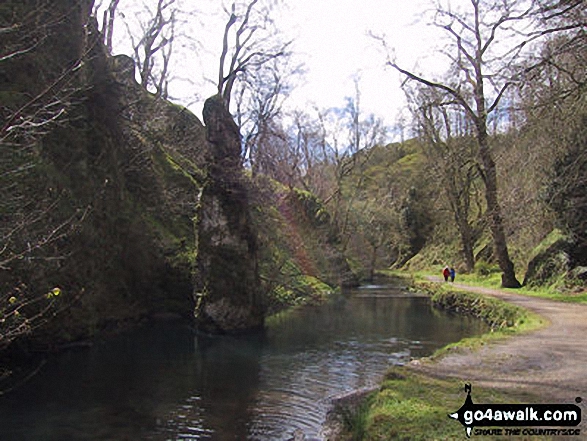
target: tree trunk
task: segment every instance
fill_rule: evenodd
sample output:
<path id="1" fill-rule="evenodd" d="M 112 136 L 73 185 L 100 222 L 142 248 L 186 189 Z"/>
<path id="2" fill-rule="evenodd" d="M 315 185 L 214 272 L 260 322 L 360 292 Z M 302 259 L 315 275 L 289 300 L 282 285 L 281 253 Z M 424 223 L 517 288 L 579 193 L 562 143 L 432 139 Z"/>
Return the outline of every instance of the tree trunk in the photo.
<path id="1" fill-rule="evenodd" d="M 470 203 L 469 199 L 470 183 L 471 182 L 468 178 L 465 189 L 458 188 L 456 185 L 451 185 L 451 181 L 444 187 L 451 190 L 447 192 L 447 197 L 450 201 L 451 210 L 452 210 L 462 246 L 462 252 L 467 272 L 473 272 L 475 263 L 474 254 L 474 244 L 472 228 L 468 220 Z"/>
<path id="2" fill-rule="evenodd" d="M 483 169 L 485 185 L 485 192 L 487 207 L 487 213 L 489 217 L 489 223 L 494 245 L 494 249 L 502 274 L 502 287 L 509 288 L 518 288 L 522 286 L 516 278 L 513 263 L 509 256 L 501 212 L 501 208 L 498 201 L 497 190 L 497 181 L 495 164 L 489 150 L 486 127 L 478 123 L 478 131 L 479 153 Z"/>
<path id="3" fill-rule="evenodd" d="M 114 21 L 117 7 L 120 0 L 112 0 L 108 8 L 104 12 L 102 31 L 106 48 L 108 54 L 112 54 L 113 45 L 113 41 Z"/>
<path id="4" fill-rule="evenodd" d="M 490 151 L 487 129 L 487 113 L 484 90 L 484 77 L 482 72 L 483 62 L 483 53 L 481 35 L 479 31 L 480 21 L 478 3 L 474 3 L 475 13 L 475 23 L 477 46 L 474 66 L 476 83 L 474 89 L 474 96 L 476 107 L 476 113 L 473 119 L 477 129 L 478 153 L 480 158 L 485 186 L 485 194 L 489 219 L 489 224 L 494 246 L 494 250 L 502 273 L 502 287 L 509 288 L 518 288 L 522 286 L 516 278 L 513 263 L 509 256 L 500 205 L 498 199 L 496 166 Z"/>
<path id="5" fill-rule="evenodd" d="M 458 227 L 461 238 L 462 250 L 464 260 L 467 272 L 472 272 L 474 268 L 475 261 L 471 228 L 466 220 L 458 220 Z"/>
<path id="6" fill-rule="evenodd" d="M 375 269 L 377 258 L 377 253 L 378 247 L 374 245 L 372 245 L 372 251 L 370 260 L 369 277 L 369 281 L 373 283 L 375 276 Z"/>

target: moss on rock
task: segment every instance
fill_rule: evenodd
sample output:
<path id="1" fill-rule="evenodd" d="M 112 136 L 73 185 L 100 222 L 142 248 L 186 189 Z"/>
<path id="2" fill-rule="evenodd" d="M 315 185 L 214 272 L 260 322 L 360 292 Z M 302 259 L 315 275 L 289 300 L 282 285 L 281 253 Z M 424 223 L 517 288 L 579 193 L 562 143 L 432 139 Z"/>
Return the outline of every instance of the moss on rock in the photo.
<path id="1" fill-rule="evenodd" d="M 571 239 L 567 237 L 559 230 L 553 230 L 533 251 L 526 273 L 524 280 L 523 285 L 538 286 L 552 284 L 561 279 L 565 278 L 571 269 L 571 259 L 570 255 L 573 244 Z"/>

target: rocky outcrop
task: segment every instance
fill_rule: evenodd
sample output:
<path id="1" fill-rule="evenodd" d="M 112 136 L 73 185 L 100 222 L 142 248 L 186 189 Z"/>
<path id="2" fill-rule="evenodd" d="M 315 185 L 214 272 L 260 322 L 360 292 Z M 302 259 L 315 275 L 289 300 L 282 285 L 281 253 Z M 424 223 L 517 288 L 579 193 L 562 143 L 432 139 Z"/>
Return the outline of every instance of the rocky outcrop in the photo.
<path id="1" fill-rule="evenodd" d="M 41 298 L 57 286 L 60 290 L 58 320 L 41 320 L 48 325 L 34 330 L 46 336 L 46 341 L 75 340 L 149 316 L 181 316 L 196 321 L 203 330 L 214 332 L 238 332 L 262 327 L 271 288 L 293 285 L 290 273 L 274 283 L 271 275 L 284 266 L 277 243 L 292 249 L 286 253 L 299 258 L 295 266 L 295 282 L 320 293 L 328 291 L 316 281 L 325 279 L 332 284 L 339 282 L 338 268 L 346 267 L 322 225 L 312 223 L 313 216 L 296 218 L 286 209 L 283 218 L 292 218 L 289 224 L 277 219 L 268 227 L 267 217 L 278 211 L 271 198 L 281 199 L 269 186 L 263 190 L 270 196 L 259 199 L 241 164 L 241 141 L 237 126 L 218 98 L 209 99 L 204 106 L 205 127 L 191 111 L 156 97 L 136 83 L 132 58 L 106 54 L 95 22 L 89 16 L 91 0 L 56 0 L 38 8 L 31 2 L 7 1 L 0 6 L 6 17 L 34 17 L 30 24 L 49 23 L 35 46 L 3 63 L 0 73 L 0 113 L 2 130 L 31 119 L 0 139 L 0 188 L 9 189 L 0 201 L 0 294 L 18 292 L 19 303 Z M 332 267 L 321 260 L 324 248 L 330 251 L 337 264 Z M 272 229 L 273 236 L 261 247 L 260 229 Z M 261 286 L 259 272 L 263 263 L 270 286 Z M 306 250 L 295 250 L 303 235 L 309 237 Z M 284 233 L 294 225 L 299 226 L 300 238 Z M 6 40 L 16 48 L 21 39 Z M 291 200 L 292 212 L 300 210 Z M 265 251 L 259 263 L 260 249 Z"/>
<path id="2" fill-rule="evenodd" d="M 570 238 L 564 235 L 558 230 L 553 230 L 534 251 L 526 272 L 523 285 L 533 285 L 538 286 L 548 284 L 568 275 L 572 268 L 572 262 L 571 255 L 573 244 Z"/>
<path id="3" fill-rule="evenodd" d="M 212 160 L 209 167 L 209 176 L 201 198 L 201 208 L 198 221 L 198 258 L 199 286 L 196 292 L 196 316 L 198 325 L 201 329 L 212 332 L 240 332 L 263 327 L 263 312 L 257 258 L 257 242 L 250 215 L 248 183 L 241 164 L 241 143 L 239 131 L 231 116 L 216 96 L 206 100 L 203 113 L 208 140 L 212 145 Z"/>
<path id="4" fill-rule="evenodd" d="M 18 299 L 24 303 L 42 296 L 55 286 L 61 289 L 58 320 L 42 320 L 46 325 L 34 330 L 50 341 L 83 339 L 103 329 L 116 329 L 123 323 L 136 321 L 151 314 L 172 313 L 193 318 L 196 240 L 194 221 L 209 159 L 205 130 L 201 122 L 186 109 L 155 97 L 135 83 L 133 62 L 127 57 L 110 57 L 105 52 L 95 23 L 89 17 L 90 1 L 59 0 L 37 6 L 29 2 L 8 2 L 2 5 L 18 17 L 35 17 L 39 23 L 52 23 L 42 31 L 48 34 L 28 51 L 3 63 L 0 84 L 2 114 L 9 116 L 1 124 L 15 125 L 29 118 L 32 123 L 10 131 L 8 141 L 2 145 L 0 167 L 1 187 L 12 188 L 14 203 L 3 197 L 0 208 L 0 249 L 6 247 L 4 256 L 18 256 L 0 270 L 0 293 L 11 292 L 18 288 Z M 4 233 L 12 230 L 17 223 L 23 226 L 6 241 Z M 25 171 L 17 174 L 5 173 L 19 168 Z"/>

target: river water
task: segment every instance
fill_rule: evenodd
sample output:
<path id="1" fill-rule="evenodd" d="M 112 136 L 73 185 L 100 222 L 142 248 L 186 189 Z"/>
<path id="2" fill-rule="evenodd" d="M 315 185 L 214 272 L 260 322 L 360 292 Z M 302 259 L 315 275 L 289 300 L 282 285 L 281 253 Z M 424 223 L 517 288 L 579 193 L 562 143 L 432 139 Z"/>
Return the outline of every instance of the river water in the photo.
<path id="1" fill-rule="evenodd" d="M 4 441 L 189 440 L 288 440 L 297 428 L 310 437 L 317 437 L 324 421 L 330 397 L 376 384 L 390 365 L 407 363 L 411 358 L 429 355 L 438 347 L 487 330 L 481 322 L 433 309 L 428 298 L 411 294 L 394 287 L 366 286 L 325 306 L 304 308 L 272 317 L 268 322 L 266 334 L 234 337 L 215 337 L 195 334 L 190 328 L 175 324 L 155 324 L 117 337 L 86 350 L 63 354 L 49 361 L 31 381 L 16 391 L 0 399 L 0 439 Z"/>

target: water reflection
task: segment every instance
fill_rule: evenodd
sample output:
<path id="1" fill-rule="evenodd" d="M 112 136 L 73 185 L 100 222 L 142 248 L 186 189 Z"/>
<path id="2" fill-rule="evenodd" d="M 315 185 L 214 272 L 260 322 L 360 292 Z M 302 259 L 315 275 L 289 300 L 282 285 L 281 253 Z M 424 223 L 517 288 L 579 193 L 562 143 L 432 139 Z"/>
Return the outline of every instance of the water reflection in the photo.
<path id="1" fill-rule="evenodd" d="M 54 360 L 30 383 L 16 393 L 0 399 L 0 431 L 2 440 L 190 440 L 194 439 L 237 440 L 248 439 L 271 440 L 289 439 L 294 430 L 299 429 L 310 436 L 316 436 L 324 419 L 329 397 L 354 389 L 375 384 L 390 364 L 403 364 L 411 358 L 430 354 L 435 348 L 483 330 L 481 323 L 431 309 L 428 299 L 405 294 L 389 288 L 373 287 L 357 291 L 350 297 L 320 308 L 306 308 L 271 318 L 265 336 L 213 337 L 194 334 L 189 328 L 176 325 L 157 325 L 122 336 L 86 351 L 66 354 Z"/>

